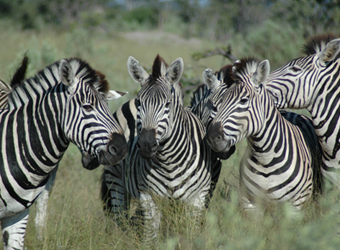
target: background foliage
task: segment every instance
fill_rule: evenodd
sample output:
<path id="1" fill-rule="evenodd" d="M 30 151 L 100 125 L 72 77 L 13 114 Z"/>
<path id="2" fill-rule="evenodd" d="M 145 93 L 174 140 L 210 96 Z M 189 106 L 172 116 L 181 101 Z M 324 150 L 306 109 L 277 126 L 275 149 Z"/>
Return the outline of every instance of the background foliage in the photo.
<path id="1" fill-rule="evenodd" d="M 222 48 L 236 58 L 255 55 L 259 60 L 269 59 L 272 70 L 300 55 L 300 49 L 306 39 L 312 35 L 331 31 L 339 35 L 340 3 L 335 0 L 262 0 L 258 1 L 244 0 L 212 0 L 208 1 L 188 0 L 159 1 L 155 0 L 138 1 L 134 0 L 118 1 L 61 0 L 55 1 L 33 0 L 0 0 L 0 78 L 8 82 L 25 53 L 30 57 L 29 76 L 51 63 L 64 57 L 80 57 L 88 61 L 90 65 L 106 74 L 112 88 L 130 93 L 109 105 L 114 112 L 121 104 L 134 97 L 140 87 L 128 75 L 126 65 L 127 58 L 131 55 L 138 59 L 145 68 L 149 70 L 155 57 L 159 53 L 168 63 L 181 56 L 185 64 L 183 81 L 186 92 L 186 105 L 188 105 L 193 88 L 200 84 L 202 71 L 208 67 L 217 70 L 222 66 L 231 62 L 228 56 L 205 56 L 218 48 Z M 245 217 L 239 207 L 238 186 L 238 166 L 246 144 L 245 140 L 237 146 L 237 152 L 228 160 L 224 161 L 222 174 L 210 206 L 205 215 L 206 220 L 200 230 L 193 229 L 193 221 L 186 216 L 187 206 L 160 201 L 164 216 L 159 242 L 154 248 L 165 249 L 239 249 L 337 249 L 340 243 L 339 232 L 340 192 L 327 183 L 325 193 L 316 201 L 312 201 L 298 218 L 291 218 L 290 208 L 284 205 L 273 207 L 263 219 Z M 49 216 L 45 240 L 37 241 L 33 223 L 35 206 L 33 206 L 26 238 L 26 248 L 33 249 L 142 249 L 136 229 L 120 230 L 104 215 L 99 197 L 99 183 L 102 167 L 92 171 L 81 170 L 80 155 L 75 147 L 71 146 L 61 162 L 49 207 Z"/>

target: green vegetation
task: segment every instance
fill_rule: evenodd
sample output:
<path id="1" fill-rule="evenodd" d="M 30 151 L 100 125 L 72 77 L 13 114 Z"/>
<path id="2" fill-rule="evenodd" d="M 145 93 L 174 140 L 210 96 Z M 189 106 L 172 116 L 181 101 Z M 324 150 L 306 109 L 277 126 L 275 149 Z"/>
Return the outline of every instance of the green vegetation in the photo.
<path id="1" fill-rule="evenodd" d="M 125 97 L 110 103 L 111 111 L 115 110 L 123 103 L 134 97 L 140 87 L 128 75 L 126 64 L 127 58 L 131 55 L 138 59 L 145 68 L 149 69 L 158 52 L 168 63 L 181 56 L 185 62 L 184 86 L 187 90 L 185 104 L 189 104 L 193 85 L 200 84 L 202 71 L 208 67 L 217 70 L 222 66 L 231 62 L 225 57 L 215 56 L 202 59 L 202 53 L 220 48 L 228 48 L 235 57 L 256 56 L 261 60 L 267 58 L 274 69 L 293 58 L 300 56 L 300 49 L 306 37 L 317 32 L 338 31 L 334 24 L 336 19 L 336 1 L 311 1 L 309 6 L 304 0 L 303 8 L 319 10 L 322 2 L 329 4 L 318 13 L 305 11 L 300 15 L 294 1 L 256 1 L 256 7 L 250 0 L 236 1 L 212 1 L 209 6 L 199 8 L 196 1 L 145 1 L 152 4 L 152 10 L 144 5 L 129 9 L 125 6 L 112 4 L 110 8 L 102 8 L 115 1 L 72 1 L 80 4 L 74 14 L 71 7 L 67 8 L 69 1 L 46 1 L 0 0 L 0 78 L 8 82 L 23 55 L 27 53 L 30 59 L 28 77 L 49 64 L 64 57 L 80 57 L 89 62 L 92 67 L 101 71 L 106 75 L 113 89 L 130 92 Z M 327 184 L 326 192 L 316 201 L 310 202 L 299 217 L 291 218 L 289 206 L 275 206 L 262 218 L 250 218 L 244 215 L 239 207 L 238 186 L 238 166 L 246 144 L 243 140 L 237 147 L 236 153 L 224 163 L 220 179 L 204 221 L 199 230 L 195 229 L 195 222 L 187 216 L 189 208 L 182 204 L 159 201 L 164 215 L 161 231 L 156 249 L 312 249 L 337 249 L 340 244 L 339 232 L 340 222 L 340 192 Z M 126 231 L 119 229 L 104 215 L 99 195 L 99 183 L 102 167 L 92 171 L 81 169 L 80 154 L 75 146 L 71 146 L 62 160 L 49 204 L 46 237 L 41 243 L 37 239 L 34 226 L 34 205 L 32 209 L 25 241 L 27 249 L 61 250 L 66 249 L 144 249 L 138 237 L 138 227 L 128 227 Z M 286 18 L 280 10 L 284 6 L 288 9 L 294 8 Z M 317 13 L 321 19 L 313 18 Z M 251 10 L 252 16 L 245 15 Z M 133 5 L 134 1 L 125 1 Z"/>

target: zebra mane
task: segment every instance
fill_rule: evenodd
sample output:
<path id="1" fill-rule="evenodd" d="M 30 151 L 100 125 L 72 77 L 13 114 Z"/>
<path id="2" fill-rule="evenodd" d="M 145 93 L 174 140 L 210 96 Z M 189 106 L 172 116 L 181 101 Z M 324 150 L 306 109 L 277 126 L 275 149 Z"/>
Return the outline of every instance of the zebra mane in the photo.
<path id="1" fill-rule="evenodd" d="M 218 80 L 219 80 L 224 84 L 228 86 L 226 87 L 230 87 L 234 82 L 233 67 L 234 66 L 230 64 L 228 65 L 223 66 L 220 70 L 215 72 L 215 74 Z"/>
<path id="2" fill-rule="evenodd" d="M 252 57 L 249 57 L 245 58 L 240 59 L 242 60 L 237 60 L 234 64 L 232 68 L 234 78 L 235 82 L 236 80 L 240 80 L 242 77 L 243 76 L 247 76 L 254 73 L 257 67 L 258 63 L 256 58 Z"/>
<path id="3" fill-rule="evenodd" d="M 163 58 L 158 55 L 160 54 L 158 54 L 155 59 L 152 68 L 152 78 L 155 80 L 160 77 L 165 75 L 166 71 L 168 67 L 168 65 Z"/>
<path id="4" fill-rule="evenodd" d="M 27 54 L 25 54 L 21 62 L 21 65 L 18 67 L 11 80 L 10 85 L 13 89 L 16 85 L 21 85 L 23 82 L 26 76 L 27 69 L 29 62 L 29 60 Z"/>
<path id="5" fill-rule="evenodd" d="M 308 56 L 308 55 L 312 55 L 317 53 L 321 51 L 325 48 L 326 44 L 332 40 L 338 38 L 337 36 L 332 33 L 327 33 L 325 34 L 317 35 L 310 38 L 302 48 L 302 52 Z"/>
<path id="6" fill-rule="evenodd" d="M 23 80 L 25 74 L 28 63 L 28 59 L 29 58 L 25 59 L 25 55 L 22 65 L 18 69 L 13 78 L 11 82 L 14 86 L 8 96 L 8 103 L 9 105 L 16 100 L 28 100 L 31 96 L 27 93 L 36 94 L 41 93 L 46 91 L 52 87 L 60 83 L 59 70 L 60 60 L 48 66 L 41 70 L 32 77 Z M 76 58 L 65 59 L 71 64 L 76 76 L 79 78 L 85 79 L 88 84 L 95 90 L 100 91 L 108 91 L 108 83 L 106 79 L 105 80 L 105 75 L 91 68 L 88 63 L 80 59 Z M 31 89 L 36 91 L 25 91 L 25 89 Z"/>
<path id="7" fill-rule="evenodd" d="M 99 71 L 96 71 L 96 75 L 98 76 L 99 80 L 99 82 L 94 85 L 96 86 L 94 86 L 97 90 L 97 91 L 106 93 L 110 91 L 110 86 L 106 78 L 106 75 Z"/>

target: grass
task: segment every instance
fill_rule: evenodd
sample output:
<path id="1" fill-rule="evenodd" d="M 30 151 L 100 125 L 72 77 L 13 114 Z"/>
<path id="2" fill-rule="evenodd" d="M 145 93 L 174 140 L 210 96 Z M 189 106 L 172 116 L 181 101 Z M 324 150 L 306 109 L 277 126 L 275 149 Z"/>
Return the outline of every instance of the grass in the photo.
<path id="1" fill-rule="evenodd" d="M 251 218 L 244 215 L 239 207 L 238 186 L 238 167 L 246 144 L 243 140 L 237 147 L 236 153 L 224 163 L 220 179 L 209 208 L 204 215 L 204 223 L 197 229 L 193 220 L 188 214 L 186 205 L 159 201 L 164 215 L 156 249 L 299 249 L 338 249 L 340 242 L 338 235 L 339 230 L 340 206 L 339 202 L 340 192 L 328 185 L 325 193 L 315 202 L 310 202 L 301 215 L 291 219 L 289 206 L 275 206 L 262 218 Z M 169 63 L 179 57 L 183 58 L 187 75 L 200 79 L 202 71 L 207 67 L 217 70 L 224 64 L 228 63 L 215 56 L 198 62 L 191 59 L 191 53 L 223 45 L 213 41 L 201 41 L 192 43 L 184 41 L 178 43 L 171 38 L 153 33 L 146 37 L 125 38 L 120 34 L 112 32 L 90 32 L 82 29 L 69 32 L 49 30 L 39 33 L 31 31 L 22 32 L 2 21 L 0 28 L 1 33 L 0 40 L 0 78 L 8 82 L 12 73 L 24 53 L 28 51 L 31 61 L 30 75 L 53 61 L 66 57 L 80 57 L 88 61 L 90 65 L 106 74 L 112 89 L 130 92 L 126 96 L 110 104 L 112 111 L 116 110 L 119 105 L 134 97 L 139 88 L 138 84 L 133 82 L 127 72 L 126 63 L 128 56 L 132 55 L 148 69 L 151 65 L 158 52 Z M 129 227 L 124 231 L 116 227 L 110 218 L 105 217 L 99 196 L 99 183 L 102 167 L 92 171 L 81 169 L 80 154 L 75 146 L 71 145 L 60 164 L 48 209 L 48 223 L 43 241 L 37 240 L 34 224 L 35 206 L 32 207 L 25 241 L 27 249 L 59 250 L 66 249 L 144 249 L 138 237 L 138 230 Z M 242 51 L 242 42 L 236 51 Z M 285 58 L 283 63 L 292 58 Z"/>

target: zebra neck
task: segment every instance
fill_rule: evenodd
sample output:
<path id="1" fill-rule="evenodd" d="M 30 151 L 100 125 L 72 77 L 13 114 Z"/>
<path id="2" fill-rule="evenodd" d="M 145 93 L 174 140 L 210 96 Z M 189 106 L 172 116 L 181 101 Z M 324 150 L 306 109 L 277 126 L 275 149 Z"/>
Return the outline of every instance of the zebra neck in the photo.
<path id="1" fill-rule="evenodd" d="M 284 147 L 286 144 L 281 145 L 283 140 L 286 138 L 283 137 L 288 137 L 287 132 L 287 128 L 290 124 L 283 118 L 277 109 L 274 106 L 269 113 L 268 111 L 265 121 L 260 129 L 259 133 L 257 133 L 249 137 L 248 138 L 248 146 L 254 149 L 254 150 L 260 158 L 263 157 L 262 153 L 267 153 L 274 149 L 273 145 L 277 145 L 280 144 L 280 147 Z"/>
<path id="2" fill-rule="evenodd" d="M 197 117 L 188 110 L 181 107 L 177 113 L 176 118 L 173 125 L 173 129 L 169 137 L 159 145 L 163 148 L 158 154 L 159 157 L 163 157 L 165 152 L 167 154 L 185 155 L 196 154 L 202 144 L 203 144 L 204 130 L 203 124 L 199 121 Z M 165 156 L 168 160 L 168 156 Z M 183 145 L 179 147 L 178 145 Z"/>
<path id="3" fill-rule="evenodd" d="M 6 136 L 6 142 L 4 146 L 8 152 L 6 157 L 12 157 L 20 155 L 20 162 L 14 159 L 15 164 L 11 165 L 12 169 L 25 167 L 34 177 L 34 183 L 38 183 L 45 178 L 48 173 L 55 168 L 61 159 L 69 144 L 64 135 L 60 122 L 63 109 L 63 91 L 60 95 L 53 91 L 41 95 L 37 95 L 33 98 L 19 104 L 17 99 L 18 107 L 9 111 L 6 116 L 1 118 L 1 130 L 8 132 L 1 136 Z"/>

